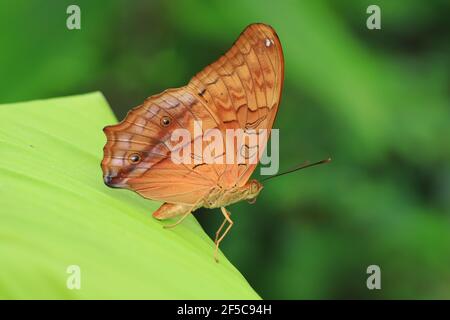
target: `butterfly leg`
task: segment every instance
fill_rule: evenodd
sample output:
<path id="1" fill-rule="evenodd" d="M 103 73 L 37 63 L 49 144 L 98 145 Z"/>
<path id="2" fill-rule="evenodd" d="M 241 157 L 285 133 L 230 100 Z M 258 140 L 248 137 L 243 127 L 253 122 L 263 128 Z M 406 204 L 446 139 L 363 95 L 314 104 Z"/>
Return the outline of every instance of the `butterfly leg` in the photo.
<path id="1" fill-rule="evenodd" d="M 189 214 L 191 214 L 192 210 L 192 208 L 191 208 L 187 211 L 186 211 L 178 221 L 172 224 L 168 225 L 164 225 L 163 228 L 168 229 L 168 228 L 172 228 L 176 226 L 186 219 Z"/>
<path id="2" fill-rule="evenodd" d="M 219 236 L 223 228 L 228 221 L 225 217 L 223 221 L 223 222 L 217 231 L 216 231 L 214 243 L 216 244 L 219 238 Z M 231 216 L 231 212 L 228 211 L 229 216 Z"/>
<path id="3" fill-rule="evenodd" d="M 179 216 L 183 216 L 175 223 L 171 225 L 166 225 L 162 227 L 166 228 L 171 228 L 177 225 L 183 221 L 192 211 L 193 208 L 190 206 L 188 206 L 177 204 L 164 203 L 158 210 L 153 213 L 153 217 L 159 220 L 164 220 Z"/>
<path id="4" fill-rule="evenodd" d="M 172 228 L 178 225 L 192 213 L 192 211 L 196 210 L 198 207 L 198 205 L 202 199 L 198 201 L 192 206 L 177 205 L 173 204 L 166 203 L 153 214 L 153 216 L 157 218 L 163 216 L 167 219 L 167 218 L 171 218 L 175 216 L 180 216 L 181 214 L 181 218 L 176 222 L 172 224 L 166 225 L 165 224 L 164 229 L 167 229 Z M 161 210 L 164 214 L 158 214 L 156 213 Z M 168 206 L 166 207 L 163 206 Z"/>
<path id="5" fill-rule="evenodd" d="M 183 205 L 179 204 L 163 203 L 165 204 L 161 205 L 159 209 L 155 211 L 152 215 L 155 218 L 159 220 L 164 220 L 184 215 L 186 212 L 191 210 L 191 206 Z"/>
<path id="6" fill-rule="evenodd" d="M 230 219 L 231 214 L 225 207 L 221 207 L 221 210 L 225 218 L 225 219 L 221 226 L 216 234 L 216 238 L 215 243 L 216 244 L 214 258 L 217 261 L 215 262 L 219 262 L 218 257 L 218 249 L 221 241 L 222 241 L 233 225 L 235 223 Z M 227 221 L 229 224 L 225 231 L 219 239 L 217 239 L 217 236 L 225 224 Z"/>

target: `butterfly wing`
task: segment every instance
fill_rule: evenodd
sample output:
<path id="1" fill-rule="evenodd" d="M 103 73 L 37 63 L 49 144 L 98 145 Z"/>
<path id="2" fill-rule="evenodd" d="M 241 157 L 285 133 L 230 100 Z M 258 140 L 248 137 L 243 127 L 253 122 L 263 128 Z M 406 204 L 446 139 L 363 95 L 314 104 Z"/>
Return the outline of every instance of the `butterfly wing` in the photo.
<path id="1" fill-rule="evenodd" d="M 215 128 L 224 134 L 227 129 L 271 129 L 279 106 L 284 74 L 284 62 L 280 42 L 274 30 L 269 26 L 262 24 L 254 24 L 247 27 L 227 53 L 192 78 L 188 85 L 180 88 L 170 89 L 149 98 L 141 105 L 131 110 L 122 122 L 104 129 L 108 141 L 105 146 L 102 167 L 105 179 L 112 186 L 132 189 L 147 198 L 172 203 L 194 205 L 218 185 L 226 189 L 236 185 L 244 185 L 257 165 L 246 163 L 240 165 L 234 164 L 174 163 L 171 156 L 178 144 L 171 140 L 171 135 L 175 129 L 184 129 L 191 134 L 192 159 L 202 156 L 195 153 L 194 143 L 197 138 L 195 126 L 201 121 L 202 131 Z M 140 154 L 140 160 L 137 164 L 129 160 L 132 154 Z"/>
<path id="2" fill-rule="evenodd" d="M 275 31 L 270 26 L 263 24 L 252 24 L 245 29 L 227 53 L 193 77 L 188 86 L 203 97 L 205 101 L 219 118 L 222 125 L 222 130 L 229 128 L 234 129 L 254 130 L 267 129 L 269 134 L 276 116 L 280 101 L 284 79 L 284 60 L 281 43 Z M 247 161 L 239 165 L 234 164 L 227 167 L 225 172 L 221 177 L 220 184 L 229 187 L 235 185 L 241 186 L 245 184 L 255 169 L 261 153 L 257 153 L 257 163 Z M 261 150 L 265 149 L 267 141 L 257 146 Z"/>

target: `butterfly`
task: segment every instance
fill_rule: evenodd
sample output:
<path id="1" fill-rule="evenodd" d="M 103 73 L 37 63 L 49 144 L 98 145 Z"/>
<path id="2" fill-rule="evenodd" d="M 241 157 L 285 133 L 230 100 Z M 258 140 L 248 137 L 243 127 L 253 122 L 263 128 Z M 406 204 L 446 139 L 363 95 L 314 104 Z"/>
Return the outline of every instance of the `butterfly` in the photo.
<path id="1" fill-rule="evenodd" d="M 131 110 L 120 124 L 105 127 L 104 132 L 107 138 L 101 165 L 105 184 L 111 187 L 131 189 L 146 198 L 163 202 L 160 208 L 153 213 L 153 217 L 160 220 L 176 217 L 180 217 L 176 223 L 164 227 L 173 227 L 198 208 L 220 208 L 225 220 L 216 232 L 214 258 L 218 261 L 217 257 L 219 245 L 233 225 L 231 214 L 225 207 L 243 200 L 253 202 L 264 187 L 259 181 L 250 178 L 260 157 L 260 153 L 256 153 L 257 161 L 237 163 L 175 163 L 170 155 L 174 152 L 171 134 L 178 129 L 185 129 L 191 133 L 195 131 L 195 123 L 201 122 L 203 129 L 216 129 L 223 133 L 228 129 L 241 129 L 245 132 L 266 129 L 269 136 L 279 107 L 284 78 L 284 59 L 281 43 L 273 28 L 265 24 L 258 23 L 247 26 L 229 50 L 217 60 L 192 77 L 188 84 L 182 87 L 169 89 L 148 98 L 139 106 Z M 261 151 L 266 147 L 267 139 L 259 143 L 258 147 Z M 195 136 L 187 143 L 194 145 Z M 193 154 L 190 158 L 194 159 L 197 155 Z M 236 147 L 235 154 L 240 151 Z"/>

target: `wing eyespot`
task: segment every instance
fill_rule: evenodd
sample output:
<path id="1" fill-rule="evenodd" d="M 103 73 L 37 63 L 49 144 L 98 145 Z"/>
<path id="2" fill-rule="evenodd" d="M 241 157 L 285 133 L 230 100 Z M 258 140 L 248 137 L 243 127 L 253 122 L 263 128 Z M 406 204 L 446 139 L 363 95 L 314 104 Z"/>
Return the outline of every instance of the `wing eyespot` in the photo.
<path id="1" fill-rule="evenodd" d="M 131 164 L 139 164 L 137 163 L 141 162 L 141 155 L 137 153 L 134 153 L 129 155 L 128 160 Z"/>
<path id="2" fill-rule="evenodd" d="M 167 127 L 172 123 L 172 119 L 168 116 L 163 116 L 160 121 L 161 126 L 163 127 Z"/>

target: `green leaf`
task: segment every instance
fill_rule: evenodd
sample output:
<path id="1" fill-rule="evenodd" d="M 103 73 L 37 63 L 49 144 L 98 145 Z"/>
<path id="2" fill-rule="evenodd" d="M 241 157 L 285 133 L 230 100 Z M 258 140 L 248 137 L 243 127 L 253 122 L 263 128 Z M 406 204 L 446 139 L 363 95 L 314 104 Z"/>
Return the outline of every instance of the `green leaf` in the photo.
<path id="1" fill-rule="evenodd" d="M 151 214 L 160 204 L 147 200 L 130 191 L 106 188 L 103 183 L 100 165 L 105 138 L 102 129 L 105 125 L 116 123 L 115 117 L 100 92 L 85 95 L 4 105 L 0 107 L 0 298 L 77 299 L 108 298 L 127 299 L 254 299 L 259 298 L 240 273 L 222 255 L 218 264 L 213 259 L 213 243 L 192 215 L 173 230 L 162 229 L 162 223 L 152 218 Z M 72 275 L 66 272 L 69 265 L 78 265 L 81 271 L 81 289 L 69 290 L 66 281 Z"/>

